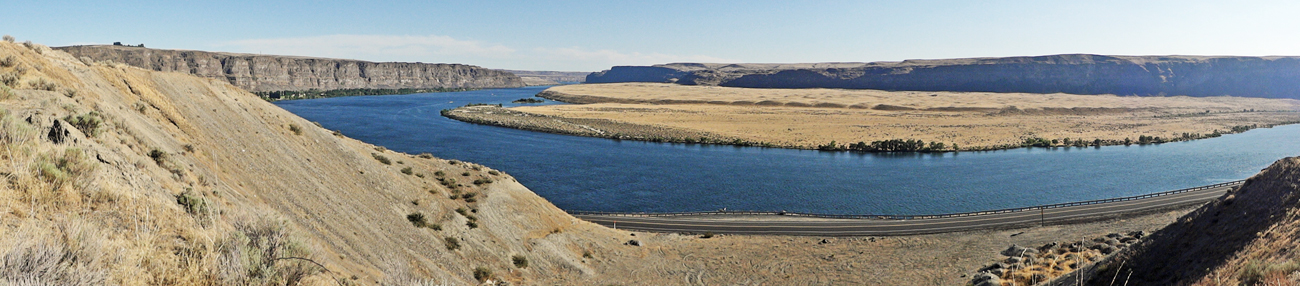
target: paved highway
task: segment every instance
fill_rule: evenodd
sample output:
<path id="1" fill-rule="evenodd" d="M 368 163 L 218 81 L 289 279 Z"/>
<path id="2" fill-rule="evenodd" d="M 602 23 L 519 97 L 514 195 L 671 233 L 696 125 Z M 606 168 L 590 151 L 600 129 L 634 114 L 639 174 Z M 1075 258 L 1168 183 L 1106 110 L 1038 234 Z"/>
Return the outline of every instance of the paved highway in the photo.
<path id="1" fill-rule="evenodd" d="M 742 220 L 721 220 L 711 215 L 696 215 L 659 217 L 579 214 L 575 217 L 610 227 L 655 232 L 674 232 L 735 234 L 798 235 L 823 236 L 876 236 L 922 234 L 1035 225 L 1054 222 L 1083 220 L 1181 206 L 1201 204 L 1221 196 L 1237 184 L 1175 194 L 1124 201 L 1004 213 L 942 218 L 910 219 L 816 219 L 802 220 L 778 219 L 764 220 L 777 215 L 749 215 Z"/>

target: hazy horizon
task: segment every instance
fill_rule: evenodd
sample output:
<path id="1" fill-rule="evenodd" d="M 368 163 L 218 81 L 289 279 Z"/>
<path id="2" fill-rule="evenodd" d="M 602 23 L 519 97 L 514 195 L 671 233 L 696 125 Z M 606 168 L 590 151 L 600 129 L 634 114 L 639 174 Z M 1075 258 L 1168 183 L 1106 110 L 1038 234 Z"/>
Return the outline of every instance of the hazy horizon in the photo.
<path id="1" fill-rule="evenodd" d="M 861 3 L 853 1 L 802 2 L 764 1 L 613 3 L 591 1 L 500 3 L 455 2 L 445 3 L 353 3 L 349 2 L 247 1 L 222 3 L 120 2 L 71 1 L 53 4 L 26 2 L 8 4 L 9 11 L 23 11 L 0 19 L 1 33 L 52 46 L 119 43 L 157 48 L 340 58 L 361 60 L 468 64 L 497 69 L 572 71 L 600 71 L 618 65 L 647 65 L 680 62 L 743 63 L 865 62 L 958 58 L 1053 55 L 1058 54 L 1258 56 L 1300 55 L 1300 38 L 1289 36 L 1300 20 L 1289 15 L 1300 3 L 1267 0 L 1232 3 L 1156 1 L 1136 4 L 1117 1 L 1077 3 L 927 1 L 903 3 Z"/>

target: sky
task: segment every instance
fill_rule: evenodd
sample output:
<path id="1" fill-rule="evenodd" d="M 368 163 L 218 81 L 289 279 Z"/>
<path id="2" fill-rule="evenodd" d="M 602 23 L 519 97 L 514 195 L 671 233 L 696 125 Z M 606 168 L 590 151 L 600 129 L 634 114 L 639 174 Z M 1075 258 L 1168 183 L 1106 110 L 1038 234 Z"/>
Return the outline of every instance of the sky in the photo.
<path id="1" fill-rule="evenodd" d="M 0 33 L 51 46 L 122 43 L 158 48 L 310 56 L 385 61 L 468 64 L 500 69 L 577 71 L 599 71 L 618 65 L 646 65 L 677 62 L 768 63 L 897 61 L 909 59 L 1021 56 L 1078 53 L 1117 55 L 1300 55 L 1300 1 L 980 1 L 476 1 L 52 1 L 6 0 L 0 21 Z"/>

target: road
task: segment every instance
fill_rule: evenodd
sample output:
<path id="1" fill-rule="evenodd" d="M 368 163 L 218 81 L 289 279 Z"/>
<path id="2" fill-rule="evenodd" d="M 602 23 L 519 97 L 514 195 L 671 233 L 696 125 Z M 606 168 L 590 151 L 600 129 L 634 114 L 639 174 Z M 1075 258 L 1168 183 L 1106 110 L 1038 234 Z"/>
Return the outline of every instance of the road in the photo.
<path id="1" fill-rule="evenodd" d="M 1037 225 L 1045 222 L 1080 221 L 1096 218 L 1181 206 L 1201 204 L 1221 196 L 1236 185 L 1230 185 L 1169 195 L 1125 201 L 1004 213 L 942 218 L 908 219 L 817 219 L 793 220 L 773 215 L 757 215 L 747 216 L 742 220 L 722 220 L 710 215 L 700 215 L 657 217 L 579 214 L 575 217 L 609 227 L 654 232 L 674 232 L 730 234 L 832 236 L 878 236 L 924 234 Z"/>

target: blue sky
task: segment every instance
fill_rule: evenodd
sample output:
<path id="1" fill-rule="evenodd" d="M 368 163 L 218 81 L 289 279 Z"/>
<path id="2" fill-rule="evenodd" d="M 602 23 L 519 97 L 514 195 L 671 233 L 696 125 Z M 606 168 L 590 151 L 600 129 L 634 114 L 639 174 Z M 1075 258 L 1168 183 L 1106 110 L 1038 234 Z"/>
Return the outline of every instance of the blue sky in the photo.
<path id="1" fill-rule="evenodd" d="M 388 61 L 465 63 L 492 68 L 543 70 L 594 71 L 617 65 L 643 65 L 673 62 L 858 62 L 967 57 L 1017 56 L 1074 53 L 1126 55 L 1300 55 L 1300 3 L 1289 1 L 736 1 L 446 1 L 373 2 L 380 1 L 45 1 L 7 0 L 0 21 L 0 33 L 53 46 L 121 42 L 159 48 L 298 55 Z"/>

